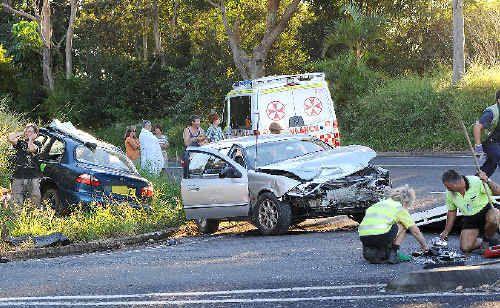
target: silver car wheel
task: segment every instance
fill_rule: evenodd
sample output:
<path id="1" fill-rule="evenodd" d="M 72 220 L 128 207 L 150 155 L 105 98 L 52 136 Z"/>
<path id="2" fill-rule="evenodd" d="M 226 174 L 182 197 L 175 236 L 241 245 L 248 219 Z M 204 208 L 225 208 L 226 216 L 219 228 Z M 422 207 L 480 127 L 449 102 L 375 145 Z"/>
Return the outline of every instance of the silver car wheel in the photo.
<path id="1" fill-rule="evenodd" d="M 273 202 L 272 201 L 267 199 L 262 202 L 259 208 L 259 221 L 261 225 L 270 230 L 274 229 L 277 226 L 278 222 L 278 212 L 277 205 Z"/>

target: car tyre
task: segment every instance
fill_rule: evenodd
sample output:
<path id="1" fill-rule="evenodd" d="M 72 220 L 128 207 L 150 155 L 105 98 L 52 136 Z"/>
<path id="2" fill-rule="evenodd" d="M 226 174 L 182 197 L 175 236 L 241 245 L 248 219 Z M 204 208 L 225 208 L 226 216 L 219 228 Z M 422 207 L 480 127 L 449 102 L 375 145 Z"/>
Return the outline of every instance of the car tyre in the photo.
<path id="1" fill-rule="evenodd" d="M 260 195 L 257 201 L 257 203 L 253 212 L 253 221 L 256 226 L 263 235 L 277 235 L 286 233 L 291 225 L 292 219 L 292 212 L 290 206 L 287 204 L 279 201 L 274 194 L 267 192 Z"/>
<path id="2" fill-rule="evenodd" d="M 196 222 L 199 232 L 203 234 L 212 234 L 216 232 L 217 232 L 219 226 L 219 222 L 218 220 L 206 219 L 198 219 L 200 220 L 196 220 Z"/>
<path id="3" fill-rule="evenodd" d="M 44 190 L 42 196 L 42 202 L 47 202 L 56 213 L 56 215 L 64 215 L 66 211 L 65 210 L 62 205 L 62 204 L 57 188 L 53 187 L 49 187 Z"/>

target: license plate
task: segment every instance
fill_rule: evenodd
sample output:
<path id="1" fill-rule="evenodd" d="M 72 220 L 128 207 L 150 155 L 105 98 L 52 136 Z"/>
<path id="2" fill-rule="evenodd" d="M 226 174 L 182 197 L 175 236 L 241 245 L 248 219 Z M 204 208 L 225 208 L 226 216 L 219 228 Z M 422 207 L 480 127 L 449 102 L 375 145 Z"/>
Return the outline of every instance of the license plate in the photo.
<path id="1" fill-rule="evenodd" d="M 131 188 L 126 186 L 112 186 L 112 193 L 115 194 L 121 195 L 134 197 L 136 192 L 135 188 Z"/>

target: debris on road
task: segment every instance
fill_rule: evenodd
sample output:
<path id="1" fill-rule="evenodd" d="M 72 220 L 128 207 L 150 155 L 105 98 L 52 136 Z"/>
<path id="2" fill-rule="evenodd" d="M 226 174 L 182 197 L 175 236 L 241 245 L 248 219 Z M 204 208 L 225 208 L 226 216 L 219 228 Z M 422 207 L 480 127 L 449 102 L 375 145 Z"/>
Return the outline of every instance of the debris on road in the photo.
<path id="1" fill-rule="evenodd" d="M 415 222 L 417 226 L 427 226 L 433 224 L 442 224 L 443 226 L 446 222 L 448 210 L 446 206 L 442 205 L 443 206 L 438 206 L 433 208 L 415 212 L 411 215 Z M 463 216 L 459 211 L 456 215 Z"/>
<path id="2" fill-rule="evenodd" d="M 440 267 L 465 265 L 466 257 L 462 254 L 455 250 L 448 247 L 448 242 L 440 239 L 438 236 L 431 241 L 431 246 L 429 252 L 423 252 L 419 251 L 412 254 L 414 258 L 414 262 L 418 264 L 423 264 L 425 269 L 430 269 Z"/>
<path id="3" fill-rule="evenodd" d="M 179 242 L 175 239 L 168 239 L 166 243 L 167 246 L 174 246 L 178 244 Z"/>
<path id="4" fill-rule="evenodd" d="M 500 256 L 500 245 L 496 245 L 496 246 L 489 247 L 489 248 L 485 250 L 483 256 L 486 258 L 499 258 Z"/>
<path id="5" fill-rule="evenodd" d="M 13 237 L 9 237 L 6 242 L 14 246 L 19 246 L 26 242 L 30 241 L 34 243 L 34 248 L 42 248 L 47 247 L 62 246 L 69 245 L 71 242 L 65 235 L 59 232 L 58 232 L 43 236 L 27 236 Z"/>

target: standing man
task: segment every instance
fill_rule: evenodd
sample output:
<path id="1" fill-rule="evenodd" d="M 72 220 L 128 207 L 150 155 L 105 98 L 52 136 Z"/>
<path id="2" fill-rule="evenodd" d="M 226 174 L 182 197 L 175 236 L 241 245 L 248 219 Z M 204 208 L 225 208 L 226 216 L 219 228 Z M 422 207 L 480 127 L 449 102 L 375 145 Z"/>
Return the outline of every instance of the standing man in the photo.
<path id="1" fill-rule="evenodd" d="M 474 124 L 473 132 L 475 144 L 475 149 L 476 155 L 480 155 L 486 153 L 487 158 L 481 169 L 481 170 L 485 172 L 487 176 L 491 176 L 494 172 L 500 162 L 500 127 L 499 123 L 500 107 L 500 90 L 496 91 L 495 104 L 490 106 L 484 110 L 482 115 L 475 125 Z"/>
<path id="2" fill-rule="evenodd" d="M 155 175 L 159 175 L 162 170 L 164 166 L 164 160 L 162 152 L 159 141 L 151 131 L 152 129 L 152 125 L 150 121 L 145 120 L 143 123 L 143 128 L 140 133 L 139 137 L 141 152 L 141 168 L 148 171 L 150 173 Z"/>
<path id="3" fill-rule="evenodd" d="M 183 139 L 185 147 L 197 147 L 202 145 L 206 143 L 206 136 L 201 126 L 201 119 L 198 115 L 193 115 L 190 119 L 190 125 L 185 128 L 183 132 Z"/>
<path id="4" fill-rule="evenodd" d="M 457 208 L 463 215 L 463 221 L 462 230 L 460 236 L 460 247 L 463 252 L 469 253 L 476 249 L 493 245 L 496 245 L 495 235 L 498 227 L 498 210 L 489 204 L 488 195 L 500 195 L 500 186 L 490 180 L 484 172 L 480 172 L 479 176 L 464 176 L 459 174 L 454 170 L 447 170 L 442 177 L 442 181 L 447 190 L 446 199 L 446 203 L 448 210 L 446 225 L 445 229 L 440 236 L 444 241 L 453 228 L 457 214 Z M 487 182 L 487 192 L 482 181 Z M 483 240 L 478 238 L 482 234 Z"/>
<path id="5" fill-rule="evenodd" d="M 13 177 L 12 186 L 13 202 L 18 205 L 22 205 L 25 200 L 25 195 L 29 195 L 32 203 L 36 206 L 40 206 L 41 200 L 40 184 L 41 174 L 36 158 L 40 151 L 41 145 L 36 139 L 39 132 L 38 127 L 34 124 L 27 124 L 23 132 L 14 132 L 9 134 L 8 140 L 13 146 L 15 150 L 15 167 Z"/>

